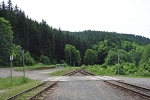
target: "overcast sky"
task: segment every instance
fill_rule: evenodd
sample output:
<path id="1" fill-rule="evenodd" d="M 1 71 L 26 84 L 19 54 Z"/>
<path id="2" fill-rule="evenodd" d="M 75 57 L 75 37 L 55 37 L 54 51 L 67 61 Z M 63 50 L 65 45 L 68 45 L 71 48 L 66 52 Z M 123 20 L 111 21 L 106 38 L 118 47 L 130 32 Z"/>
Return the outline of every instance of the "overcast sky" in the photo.
<path id="1" fill-rule="evenodd" d="M 16 3 L 20 9 L 21 8 L 25 13 L 27 15 L 31 18 L 37 20 L 39 23 L 43 19 L 51 26 L 55 28 L 61 28 L 61 30 L 75 31 L 92 30 L 107 31 L 111 32 L 126 33 L 140 35 L 150 38 L 150 0 L 11 0 L 14 6 L 15 6 Z M 5 2 L 6 4 L 8 0 L 4 0 Z M 3 0 L 1 0 L 0 1 L 2 2 Z"/>

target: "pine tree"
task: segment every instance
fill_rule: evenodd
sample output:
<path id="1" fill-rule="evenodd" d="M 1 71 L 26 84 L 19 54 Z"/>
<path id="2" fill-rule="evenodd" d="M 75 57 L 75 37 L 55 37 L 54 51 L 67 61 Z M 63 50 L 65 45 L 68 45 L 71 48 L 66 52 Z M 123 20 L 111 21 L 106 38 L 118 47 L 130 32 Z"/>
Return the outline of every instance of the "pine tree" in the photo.
<path id="1" fill-rule="evenodd" d="M 8 4 L 7 9 L 8 11 L 12 11 L 12 4 L 11 0 L 8 0 Z"/>
<path id="2" fill-rule="evenodd" d="M 5 2 L 3 0 L 2 2 L 2 9 L 5 10 L 6 10 Z"/>
<path id="3" fill-rule="evenodd" d="M 14 11 L 16 15 L 19 11 L 19 7 L 17 5 L 16 3 Z"/>

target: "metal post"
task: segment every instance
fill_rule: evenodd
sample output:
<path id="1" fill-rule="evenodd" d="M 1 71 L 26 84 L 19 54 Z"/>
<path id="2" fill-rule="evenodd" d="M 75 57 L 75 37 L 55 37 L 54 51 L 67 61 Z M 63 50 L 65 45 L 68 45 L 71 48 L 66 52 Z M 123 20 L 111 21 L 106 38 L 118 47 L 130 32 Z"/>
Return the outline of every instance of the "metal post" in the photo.
<path id="1" fill-rule="evenodd" d="M 120 63 L 119 65 L 120 60 L 119 53 L 118 55 L 118 76 L 119 74 L 119 67 Z"/>
<path id="2" fill-rule="evenodd" d="M 71 49 L 70 51 L 70 71 L 71 69 Z"/>
<path id="3" fill-rule="evenodd" d="M 13 55 L 11 55 L 10 58 L 10 67 L 11 79 L 11 86 L 12 84 L 12 69 L 13 63 L 12 65 Z"/>
<path id="4" fill-rule="evenodd" d="M 24 62 L 24 48 L 22 52 L 23 66 L 23 75 L 25 78 L 25 73 Z"/>

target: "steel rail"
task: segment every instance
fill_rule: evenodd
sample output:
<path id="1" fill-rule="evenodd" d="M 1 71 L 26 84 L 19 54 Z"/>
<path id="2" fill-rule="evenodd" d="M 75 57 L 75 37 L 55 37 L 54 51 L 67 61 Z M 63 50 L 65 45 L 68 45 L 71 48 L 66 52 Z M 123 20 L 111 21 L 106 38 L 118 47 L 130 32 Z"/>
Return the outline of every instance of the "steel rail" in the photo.
<path id="1" fill-rule="evenodd" d="M 134 90 L 130 89 L 131 88 L 124 87 L 120 85 L 110 82 L 106 80 L 103 81 L 105 82 L 112 85 L 123 89 L 129 91 L 133 93 L 137 93 L 135 94 L 148 98 L 146 99 L 150 99 L 150 95 L 146 94 L 145 93 Z M 143 88 L 144 90 L 145 88 L 134 85 L 132 84 L 126 83 L 125 84 L 129 86 L 133 86 L 137 88 L 141 88 L 139 89 Z M 115 81 L 123 84 L 124 84 L 124 82 L 119 81 Z M 145 89 L 147 90 L 149 90 L 149 89 Z"/>
<path id="2" fill-rule="evenodd" d="M 70 76 L 74 74 L 79 72 L 79 70 L 74 70 L 76 71 L 73 71 L 66 73 L 63 75 L 61 76 Z"/>
<path id="3" fill-rule="evenodd" d="M 125 82 L 119 81 L 117 81 L 117 82 L 128 85 L 132 86 L 136 88 L 144 89 L 145 90 L 150 91 L 150 88 L 143 87 L 131 84 Z"/>
<path id="4" fill-rule="evenodd" d="M 80 72 L 86 75 L 95 76 L 97 75 L 94 74 L 89 72 L 84 69 L 83 68 Z"/>
<path id="5" fill-rule="evenodd" d="M 40 96 L 45 92 L 56 84 L 57 84 L 58 81 L 57 81 L 53 83 L 47 87 L 42 90 L 31 97 L 26 100 L 35 100 L 39 97 L 37 96 Z"/>
<path id="6" fill-rule="evenodd" d="M 17 94 L 6 99 L 7 100 L 16 100 L 14 99 L 22 95 L 23 94 L 24 94 L 37 88 L 47 83 L 48 82 L 44 82 L 40 84 L 26 90 Z"/>

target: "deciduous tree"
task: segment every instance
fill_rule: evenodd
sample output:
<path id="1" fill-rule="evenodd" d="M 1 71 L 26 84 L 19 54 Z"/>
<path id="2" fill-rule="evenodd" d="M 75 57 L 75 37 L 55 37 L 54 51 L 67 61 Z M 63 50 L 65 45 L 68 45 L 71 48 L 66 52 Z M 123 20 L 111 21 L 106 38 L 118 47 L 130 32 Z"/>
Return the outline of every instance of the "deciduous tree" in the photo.
<path id="1" fill-rule="evenodd" d="M 13 33 L 11 29 L 11 25 L 10 25 L 9 21 L 5 20 L 4 18 L 0 18 L 0 64 L 5 65 L 6 65 L 6 64 L 8 61 L 9 57 L 12 53 L 13 47 L 12 38 L 13 40 Z"/>
<path id="2" fill-rule="evenodd" d="M 86 65 L 91 65 L 95 64 L 97 60 L 97 56 L 95 52 L 96 51 L 94 51 L 91 49 L 87 49 L 85 53 L 84 60 Z"/>

